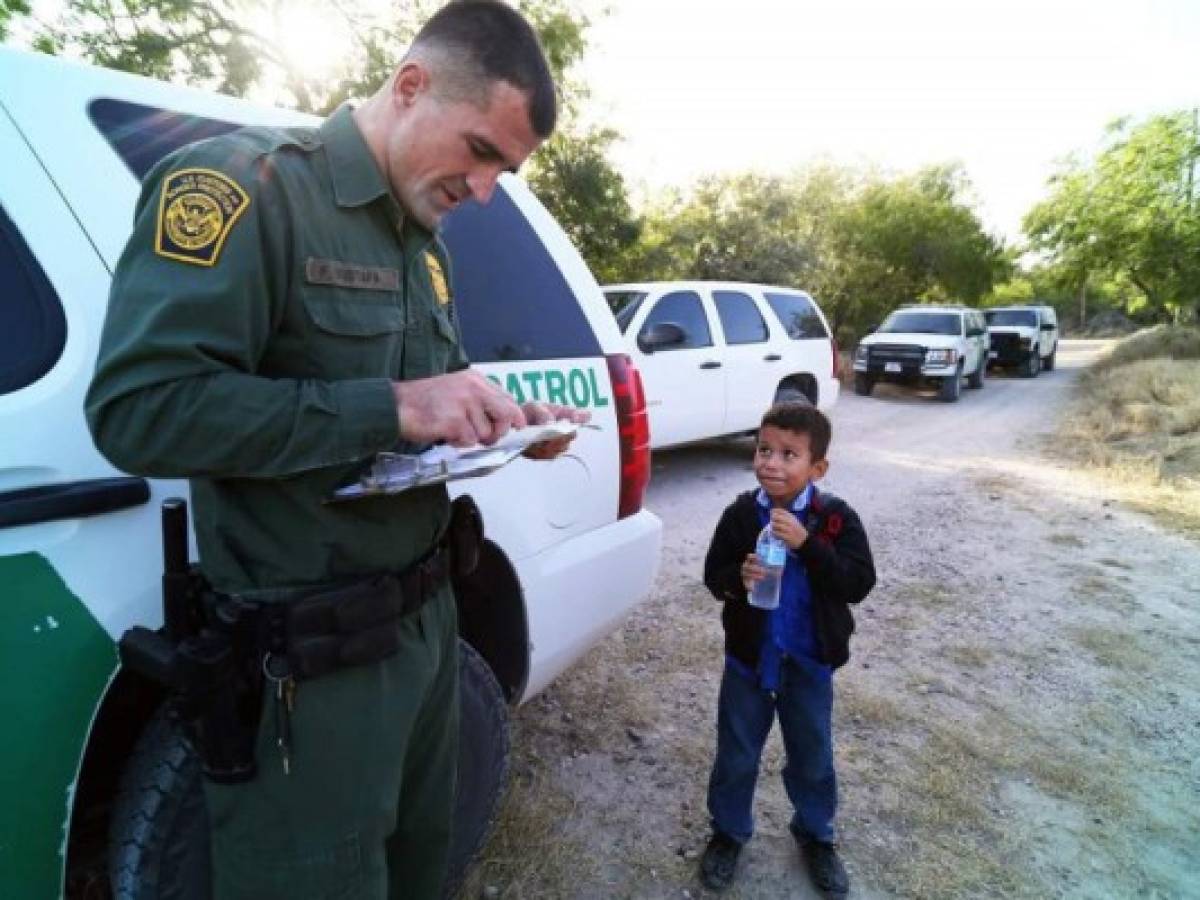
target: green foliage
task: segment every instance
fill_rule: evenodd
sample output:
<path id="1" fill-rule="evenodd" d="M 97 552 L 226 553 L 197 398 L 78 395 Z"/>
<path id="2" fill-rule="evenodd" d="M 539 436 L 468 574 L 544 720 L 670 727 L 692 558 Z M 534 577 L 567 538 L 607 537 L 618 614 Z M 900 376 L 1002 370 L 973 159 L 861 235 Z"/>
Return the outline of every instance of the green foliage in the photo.
<path id="1" fill-rule="evenodd" d="M 1195 111 L 1156 116 L 1136 125 L 1125 119 L 1114 123 L 1107 132 L 1105 145 L 1094 161 L 1069 160 L 1050 181 L 1050 196 L 1029 212 L 1023 224 L 1035 250 L 1039 250 L 1079 283 L 1090 276 L 1122 280 L 1136 288 L 1136 294 L 1127 305 L 1128 312 L 1152 318 L 1200 314 L 1200 190 L 1196 169 L 1200 154 L 1200 132 Z"/>
<path id="2" fill-rule="evenodd" d="M 433 0 L 395 1 L 384 15 L 370 16 L 343 0 L 88 0 L 69 0 L 61 19 L 38 36 L 42 48 L 74 51 L 95 64 L 164 80 L 181 81 L 240 97 L 269 85 L 279 91 L 276 102 L 308 112 L 327 113 L 346 98 L 368 96 L 386 78 L 406 48 L 417 25 L 438 6 Z M 335 21 L 352 35 L 355 49 L 332 75 L 313 75 L 307 61 L 288 50 L 288 31 L 295 21 L 314 21 L 324 17 Z"/>
<path id="3" fill-rule="evenodd" d="M 25 0 L 0 0 L 0 42 L 7 38 L 10 22 L 17 18 L 29 15 L 31 11 L 29 3 Z"/>
<path id="4" fill-rule="evenodd" d="M 970 187 L 958 167 L 936 167 L 890 180 L 875 174 L 862 175 L 832 166 L 818 166 L 787 178 L 746 175 L 706 179 L 688 198 L 670 197 L 648 213 L 642 245 L 625 259 L 630 270 L 622 280 L 695 278 L 751 281 L 803 287 L 817 296 L 837 332 L 855 338 L 895 306 L 920 300 L 975 302 L 990 290 L 994 281 L 1007 275 L 1011 265 L 1004 247 L 987 233 L 965 199 Z"/>
<path id="5" fill-rule="evenodd" d="M 530 186 L 570 236 L 600 282 L 615 280 L 619 276 L 621 259 L 634 245 L 640 234 L 640 224 L 631 210 L 623 178 L 610 163 L 606 154 L 616 135 L 614 131 L 602 130 L 578 135 L 560 132 L 551 138 L 536 155 L 528 177 Z"/>

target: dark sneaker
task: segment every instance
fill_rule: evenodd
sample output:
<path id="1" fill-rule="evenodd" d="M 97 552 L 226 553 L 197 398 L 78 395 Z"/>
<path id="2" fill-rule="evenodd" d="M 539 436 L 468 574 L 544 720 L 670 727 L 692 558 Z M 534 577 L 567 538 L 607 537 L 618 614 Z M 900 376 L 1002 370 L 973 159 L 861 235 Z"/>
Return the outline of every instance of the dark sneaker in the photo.
<path id="1" fill-rule="evenodd" d="M 701 860 L 700 873 L 702 883 L 708 888 L 719 891 L 724 890 L 733 881 L 737 860 L 743 846 L 732 838 L 718 831 L 713 834 L 706 847 Z"/>
<path id="2" fill-rule="evenodd" d="M 827 900 L 841 900 L 847 896 L 849 889 L 849 876 L 837 852 L 836 845 L 832 843 L 819 841 L 805 836 L 794 834 L 798 843 L 812 882 Z"/>

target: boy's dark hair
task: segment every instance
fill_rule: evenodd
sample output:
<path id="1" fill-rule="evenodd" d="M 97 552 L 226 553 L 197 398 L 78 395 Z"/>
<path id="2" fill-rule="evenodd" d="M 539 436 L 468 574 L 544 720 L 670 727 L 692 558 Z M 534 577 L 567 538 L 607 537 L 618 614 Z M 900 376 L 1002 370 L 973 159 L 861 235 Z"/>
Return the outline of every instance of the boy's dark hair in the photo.
<path id="1" fill-rule="evenodd" d="M 467 75 L 485 84 L 501 81 L 507 82 L 523 92 L 528 98 L 530 124 L 537 136 L 544 139 L 552 133 L 557 119 L 557 103 L 554 82 L 544 53 L 532 27 L 520 13 L 500 0 L 454 0 L 445 5 L 427 21 L 414 38 L 412 47 L 429 47 L 447 50 L 464 59 L 473 71 Z"/>
<path id="2" fill-rule="evenodd" d="M 807 403 L 795 402 L 781 402 L 771 407 L 763 417 L 760 427 L 771 426 L 798 434 L 805 434 L 809 436 L 811 459 L 815 462 L 825 458 L 831 439 L 831 425 L 829 420 L 819 409 Z"/>

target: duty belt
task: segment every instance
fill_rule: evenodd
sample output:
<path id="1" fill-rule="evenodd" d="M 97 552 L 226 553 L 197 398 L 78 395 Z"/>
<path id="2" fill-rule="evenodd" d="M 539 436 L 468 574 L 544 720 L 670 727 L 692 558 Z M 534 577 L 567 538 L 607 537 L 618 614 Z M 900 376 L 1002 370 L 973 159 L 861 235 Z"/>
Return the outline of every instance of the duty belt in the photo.
<path id="1" fill-rule="evenodd" d="M 291 601 L 266 605 L 259 611 L 263 618 L 260 645 L 270 655 L 265 665 L 269 676 L 307 680 L 345 667 L 365 664 L 386 658 L 395 652 L 400 642 L 400 620 L 420 609 L 449 578 L 449 550 L 440 544 L 426 558 L 399 574 L 385 574 L 346 585 L 303 594 Z"/>

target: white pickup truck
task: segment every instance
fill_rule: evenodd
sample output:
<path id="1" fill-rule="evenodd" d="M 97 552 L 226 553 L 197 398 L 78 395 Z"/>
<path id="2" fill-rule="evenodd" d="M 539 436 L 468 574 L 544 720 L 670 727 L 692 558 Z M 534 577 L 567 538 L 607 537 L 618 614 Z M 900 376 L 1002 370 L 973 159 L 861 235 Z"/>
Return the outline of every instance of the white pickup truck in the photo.
<path id="1" fill-rule="evenodd" d="M 933 384 L 938 386 L 938 398 L 946 402 L 955 402 L 960 398 L 962 381 L 965 376 L 970 388 L 983 388 L 988 363 L 988 335 L 983 315 L 978 310 L 959 306 L 920 305 L 903 307 L 892 312 L 880 326 L 861 340 L 854 355 L 854 387 L 857 394 L 868 397 L 877 383 L 886 382 L 907 385 Z"/>
<path id="2" fill-rule="evenodd" d="M 826 411 L 836 403 L 839 392 L 837 347 L 823 313 L 807 292 L 742 282 L 638 282 L 607 286 L 603 289 L 644 383 L 650 422 L 652 447 L 659 448 L 756 429 L 764 413 L 776 401 L 802 399 Z"/>
<path id="3" fill-rule="evenodd" d="M 0 898 L 207 898 L 208 845 L 198 763 L 162 709 L 161 689 L 117 664 L 116 639 L 134 624 L 156 627 L 162 620 L 159 500 L 187 493 L 187 483 L 143 479 L 118 472 L 97 452 L 84 422 L 83 397 L 93 369 L 113 269 L 130 232 L 141 175 L 180 145 L 249 124 L 312 125 L 311 117 L 0 47 L 0 520 L 0 704 L 6 724 L 0 751 Z M 493 817 L 507 771 L 509 707 L 535 695 L 611 630 L 651 589 L 658 563 L 662 523 L 641 505 L 651 462 L 641 384 L 597 283 L 564 233 L 518 178 L 505 175 L 489 206 L 467 205 L 448 218 L 443 232 L 455 266 L 455 302 L 465 347 L 479 369 L 522 400 L 544 399 L 589 408 L 596 428 L 582 431 L 568 454 L 548 464 L 519 459 L 486 477 L 457 483 L 477 500 L 487 522 L 487 546 L 477 575 L 456 587 L 460 623 L 462 727 L 452 878 L 463 870 Z"/>
<path id="4" fill-rule="evenodd" d="M 1051 371 L 1055 368 L 1057 346 L 1059 334 L 1056 311 L 1053 307 L 1045 305 L 1023 305 L 990 308 L 984 311 L 990 338 L 989 365 L 1014 367 L 1025 377 L 1036 377 L 1040 371 Z"/>

